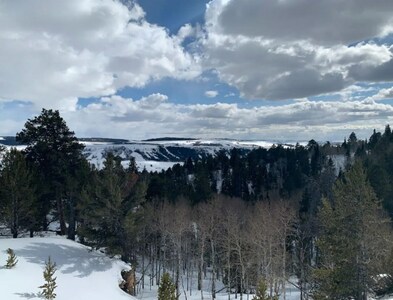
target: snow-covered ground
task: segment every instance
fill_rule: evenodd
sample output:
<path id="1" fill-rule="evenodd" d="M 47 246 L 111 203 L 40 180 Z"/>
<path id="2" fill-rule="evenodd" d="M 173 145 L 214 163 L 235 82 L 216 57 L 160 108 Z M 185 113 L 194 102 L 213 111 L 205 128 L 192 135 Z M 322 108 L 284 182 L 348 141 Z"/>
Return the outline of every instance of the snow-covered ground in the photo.
<path id="1" fill-rule="evenodd" d="M 44 283 L 43 272 L 46 261 L 50 255 L 52 261 L 56 262 L 57 268 L 55 275 L 57 279 L 56 300 L 84 299 L 105 300 L 124 300 L 128 299 L 153 300 L 157 299 L 158 285 L 149 286 L 149 278 L 145 275 L 145 289 L 141 289 L 141 284 L 138 285 L 138 293 L 136 297 L 132 297 L 121 290 L 118 285 L 121 280 L 120 273 L 122 269 L 130 270 L 129 266 L 120 260 L 108 257 L 102 253 L 96 251 L 92 251 L 87 247 L 61 237 L 52 236 L 48 237 L 22 238 L 14 239 L 8 238 L 0 239 L 0 300 L 30 299 L 41 299 L 39 286 Z M 17 265 L 11 270 L 4 267 L 7 257 L 6 252 L 7 247 L 14 250 L 18 260 Z M 201 300 L 201 292 L 193 288 L 193 291 L 182 292 L 180 299 L 185 300 Z M 288 284 L 286 298 L 288 300 L 299 300 L 299 291 Z M 204 299 L 210 299 L 211 295 L 208 290 L 211 283 L 207 277 L 204 283 L 206 289 L 203 293 Z M 228 300 L 228 295 L 224 291 L 217 294 L 217 300 Z M 243 300 L 252 299 L 252 295 L 243 295 Z M 392 296 L 381 299 L 393 300 Z M 218 289 L 221 284 L 217 281 L 216 285 Z M 235 299 L 235 295 L 231 295 L 230 299 Z M 193 285 L 197 284 L 195 279 Z"/>
<path id="2" fill-rule="evenodd" d="M 57 279 L 56 299 L 61 300 L 81 299 L 110 300 L 134 299 L 149 300 L 157 299 L 158 286 L 149 287 L 147 275 L 146 278 L 145 289 L 138 289 L 138 294 L 136 298 L 125 293 L 118 287 L 121 277 L 120 273 L 122 269 L 131 269 L 128 265 L 117 259 L 110 258 L 101 253 L 77 243 L 61 237 L 51 236 L 53 237 L 44 237 L 9 239 L 0 239 L 0 299 L 10 300 L 23 299 L 41 299 L 39 286 L 44 283 L 43 274 L 45 263 L 49 256 L 58 265 L 55 275 Z M 7 257 L 6 252 L 7 247 L 14 250 L 18 260 L 17 266 L 9 270 L 4 267 Z M 187 292 L 187 299 L 182 292 L 180 299 L 194 300 L 201 299 L 201 293 L 195 289 Z M 298 292 L 294 290 L 289 290 L 287 296 L 288 300 L 298 299 Z M 224 292 L 217 294 L 217 299 L 228 299 L 228 295 Z M 204 291 L 204 299 L 208 299 L 211 295 L 208 291 Z M 208 288 L 210 282 L 207 278 L 203 284 Z M 231 295 L 231 299 L 235 299 L 235 295 Z M 248 299 L 246 294 L 243 299 Z M 249 294 L 249 299 L 253 298 Z"/>
<path id="3" fill-rule="evenodd" d="M 55 292 L 58 300 L 84 299 L 109 300 L 135 299 L 124 292 L 118 287 L 121 277 L 120 273 L 122 269 L 130 269 L 127 265 L 119 260 L 107 258 L 103 253 L 91 251 L 85 246 L 60 237 L 34 238 L 0 239 L 0 275 L 0 300 L 39 299 L 40 286 L 44 284 L 43 273 L 45 262 L 49 257 L 57 264 L 56 281 L 58 286 Z M 17 265 L 12 269 L 3 268 L 7 258 L 6 251 L 7 247 L 13 249 L 18 259 Z"/>

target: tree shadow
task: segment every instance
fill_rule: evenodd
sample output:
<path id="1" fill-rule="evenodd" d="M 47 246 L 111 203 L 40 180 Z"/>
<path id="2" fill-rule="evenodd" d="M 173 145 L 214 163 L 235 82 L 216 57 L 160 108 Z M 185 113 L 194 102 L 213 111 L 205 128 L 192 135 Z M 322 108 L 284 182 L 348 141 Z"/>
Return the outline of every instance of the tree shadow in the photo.
<path id="1" fill-rule="evenodd" d="M 41 293 L 15 293 L 15 295 L 17 295 L 23 298 L 30 299 L 38 298 L 42 298 L 43 297 L 39 294 Z"/>
<path id="2" fill-rule="evenodd" d="M 32 243 L 24 248 L 17 251 L 17 256 L 23 257 L 29 262 L 44 265 L 50 255 L 52 262 L 56 262 L 56 267 L 58 271 L 64 274 L 78 273 L 77 277 L 86 277 L 95 272 L 104 272 L 112 267 L 112 262 L 110 259 L 99 253 L 82 248 L 77 248 L 61 244 L 59 245 L 55 244 L 43 243 Z"/>

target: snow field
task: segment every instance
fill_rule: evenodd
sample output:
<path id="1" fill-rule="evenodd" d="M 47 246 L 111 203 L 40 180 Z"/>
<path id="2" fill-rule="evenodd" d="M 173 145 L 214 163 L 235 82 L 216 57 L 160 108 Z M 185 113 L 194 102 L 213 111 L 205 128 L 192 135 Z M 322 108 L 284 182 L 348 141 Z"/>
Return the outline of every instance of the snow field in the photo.
<path id="1" fill-rule="evenodd" d="M 57 270 L 55 274 L 57 286 L 56 290 L 57 300 L 89 299 L 100 300 L 114 300 L 131 299 L 150 300 L 157 299 L 158 286 L 149 286 L 149 277 L 145 276 L 145 289 L 138 288 L 138 294 L 136 298 L 125 293 L 118 287 L 121 277 L 120 273 L 122 269 L 131 269 L 128 265 L 117 259 L 109 258 L 105 254 L 92 250 L 85 246 L 61 237 L 34 237 L 36 238 L 0 239 L 0 299 L 4 300 L 29 299 L 42 299 L 39 294 L 42 289 L 38 288 L 44 283 L 43 274 L 45 263 L 50 255 L 52 261 L 56 263 Z M 18 260 L 17 265 L 11 270 L 4 267 L 7 257 L 6 252 L 7 247 L 14 250 Z M 187 291 L 185 296 L 183 289 L 180 299 L 191 300 L 201 299 L 201 292 L 194 287 L 191 293 Z M 204 299 L 211 299 L 211 295 L 208 290 L 211 285 L 209 275 L 204 281 Z M 293 300 L 298 299 L 298 291 L 292 292 L 288 290 L 286 300 Z M 217 294 L 217 300 L 229 299 L 227 294 L 225 290 Z M 252 295 L 243 295 L 243 299 L 252 299 Z M 216 282 L 217 288 L 222 287 L 222 283 Z M 196 285 L 196 278 L 192 278 L 193 285 Z M 186 287 L 185 278 L 182 286 Z M 235 299 L 235 295 L 231 295 L 231 299 Z"/>
<path id="2" fill-rule="evenodd" d="M 12 270 L 0 265 L 0 300 L 39 299 L 40 286 L 44 283 L 43 274 L 45 263 L 49 256 L 57 264 L 56 278 L 57 287 L 55 292 L 58 300 L 84 299 L 107 300 L 135 299 L 124 292 L 118 287 L 121 277 L 120 273 L 122 269 L 130 269 L 127 265 L 119 260 L 107 258 L 104 254 L 94 251 L 89 251 L 89 248 L 75 242 L 59 237 L 38 238 L 0 239 L 0 264 L 4 265 L 7 258 L 6 249 L 10 248 L 14 250 L 19 262 Z"/>

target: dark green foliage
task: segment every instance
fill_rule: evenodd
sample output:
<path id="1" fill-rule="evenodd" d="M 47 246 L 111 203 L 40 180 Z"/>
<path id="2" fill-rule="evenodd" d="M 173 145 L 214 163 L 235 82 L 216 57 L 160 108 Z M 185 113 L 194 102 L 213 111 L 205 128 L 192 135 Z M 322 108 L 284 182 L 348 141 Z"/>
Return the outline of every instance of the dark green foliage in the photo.
<path id="1" fill-rule="evenodd" d="M 310 178 L 318 179 L 328 162 L 325 152 L 337 153 L 334 146 L 325 146 L 323 151 L 315 141 L 310 141 L 308 148 L 298 145 L 293 148 L 279 145 L 268 149 L 259 148 L 245 153 L 241 149 L 221 150 L 213 156 L 209 155 L 198 160 L 187 159 L 184 165 L 176 165 L 171 169 L 159 173 L 151 174 L 150 182 L 148 186 L 147 200 L 166 199 L 174 202 L 181 198 L 188 198 L 194 205 L 207 200 L 215 193 L 220 193 L 232 197 L 237 197 L 247 201 L 253 201 L 267 199 L 277 196 L 288 198 L 300 191 L 304 188 Z"/>
<path id="2" fill-rule="evenodd" d="M 78 208 L 81 223 L 78 232 L 85 242 L 96 248 L 107 247 L 109 253 L 125 255 L 128 250 L 126 246 L 128 239 L 132 238 L 132 233 L 134 230 L 134 216 L 138 215 L 135 208 L 144 201 L 146 190 L 146 184 L 142 181 L 138 181 L 138 174 L 126 172 L 121 164 L 121 160 L 109 153 L 104 164 L 104 168 L 100 172 L 94 171 L 91 175 L 90 182 L 82 192 L 81 199 Z"/>
<path id="3" fill-rule="evenodd" d="M 195 191 L 192 195 L 192 203 L 194 204 L 207 201 L 211 198 L 212 194 L 212 187 L 209 180 L 209 175 L 208 171 L 206 167 L 207 166 L 202 163 L 197 163 L 193 182 L 194 190 Z"/>
<path id="4" fill-rule="evenodd" d="M 42 289 L 41 293 L 44 299 L 51 300 L 56 298 L 55 288 L 56 289 L 57 288 L 56 281 L 56 277 L 54 277 L 54 275 L 56 271 L 56 264 L 52 262 L 50 257 L 49 257 L 47 263 L 46 261 L 45 269 L 43 273 L 43 275 L 45 282 L 42 286 L 38 287 Z"/>
<path id="5" fill-rule="evenodd" d="M 0 172 L 0 183 L 1 187 L 0 192 L 0 214 L 4 218 L 3 220 L 9 227 L 14 238 L 17 237 L 21 229 L 34 230 L 36 226 L 37 216 L 36 189 L 36 182 L 34 178 L 34 172 L 28 166 L 23 154 L 14 148 L 13 148 L 4 155 L 2 162 L 2 168 Z"/>
<path id="6" fill-rule="evenodd" d="M 14 252 L 11 248 L 8 248 L 7 251 L 8 258 L 7 259 L 5 267 L 8 269 L 15 267 L 18 261 L 16 256 Z"/>
<path id="7" fill-rule="evenodd" d="M 389 225 L 384 217 L 372 188 L 366 179 L 366 175 L 361 165 L 357 163 L 351 169 L 335 186 L 333 192 L 333 203 L 325 198 L 320 213 L 320 219 L 322 230 L 321 235 L 317 243 L 320 253 L 320 266 L 314 272 L 315 284 L 314 299 L 347 299 L 352 298 L 362 300 L 372 288 L 374 279 L 381 271 L 381 257 L 385 257 L 389 251 Z"/>
<path id="8" fill-rule="evenodd" d="M 40 115 L 27 121 L 23 130 L 17 134 L 16 139 L 20 142 L 27 145 L 26 152 L 29 159 L 42 167 L 55 168 L 55 166 L 49 166 L 49 163 L 55 162 L 55 159 L 61 158 L 65 159 L 66 158 L 74 159 L 76 154 L 80 153 L 84 146 L 78 142 L 77 138 L 74 136 L 74 132 L 70 131 L 65 122 L 60 116 L 59 112 L 57 111 L 43 109 Z M 49 157 L 45 157 L 45 155 L 49 155 Z M 57 170 L 52 169 L 53 172 Z"/>
<path id="9" fill-rule="evenodd" d="M 172 281 L 169 274 L 168 273 L 164 273 L 161 279 L 161 280 L 158 291 L 158 300 L 176 300 L 177 298 L 175 285 Z"/>
<path id="10" fill-rule="evenodd" d="M 383 206 L 388 212 L 393 219 L 393 184 L 392 186 L 393 178 L 393 137 L 389 125 L 387 125 L 383 134 L 375 131 L 373 133 L 365 147 L 369 151 L 368 155 L 362 157 L 370 182 L 378 197 L 382 202 Z"/>
<path id="11" fill-rule="evenodd" d="M 73 132 L 69 130 L 66 123 L 57 111 L 43 109 L 40 115 L 27 121 L 23 130 L 16 135 L 17 141 L 27 145 L 25 151 L 28 161 L 40 171 L 39 177 L 40 205 L 39 210 L 41 214 L 42 227 L 46 230 L 47 224 L 46 216 L 52 208 L 55 208 L 59 219 L 62 234 L 66 233 L 65 207 L 64 199 L 68 199 L 64 195 L 68 190 L 69 177 L 74 177 L 83 159 L 82 151 L 84 146 L 79 143 Z"/>
<path id="12" fill-rule="evenodd" d="M 251 299 L 254 300 L 277 300 L 280 298 L 277 296 L 268 296 L 267 291 L 267 285 L 265 281 L 266 280 L 261 280 L 258 285 L 255 296 Z"/>

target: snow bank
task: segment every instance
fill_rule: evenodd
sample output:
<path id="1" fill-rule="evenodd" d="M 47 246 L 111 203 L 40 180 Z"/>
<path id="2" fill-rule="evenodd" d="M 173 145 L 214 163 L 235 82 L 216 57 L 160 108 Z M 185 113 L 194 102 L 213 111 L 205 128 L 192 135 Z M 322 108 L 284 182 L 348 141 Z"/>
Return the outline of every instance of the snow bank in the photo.
<path id="1" fill-rule="evenodd" d="M 121 277 L 120 273 L 122 269 L 130 269 L 126 264 L 118 260 L 108 258 L 104 254 L 89 250 L 89 248 L 75 242 L 58 237 L 38 238 L 0 239 L 0 275 L 0 299 L 12 300 L 17 299 L 39 299 L 40 286 L 44 283 L 43 274 L 45 263 L 49 256 L 57 265 L 56 280 L 58 287 L 55 291 L 57 295 L 56 300 L 86 299 L 107 300 L 135 299 L 124 292 L 118 287 Z M 15 268 L 9 270 L 3 267 L 7 259 L 6 248 L 12 248 L 19 260 Z"/>

